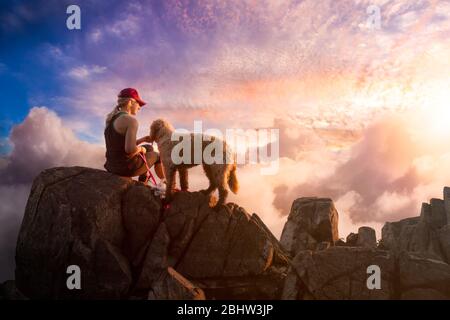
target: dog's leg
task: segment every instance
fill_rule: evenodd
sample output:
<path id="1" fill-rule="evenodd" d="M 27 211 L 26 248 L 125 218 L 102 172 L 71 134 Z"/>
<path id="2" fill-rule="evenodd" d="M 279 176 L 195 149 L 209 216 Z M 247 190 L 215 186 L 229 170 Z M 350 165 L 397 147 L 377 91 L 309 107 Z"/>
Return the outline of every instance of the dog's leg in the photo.
<path id="1" fill-rule="evenodd" d="M 228 173 L 226 165 L 218 165 L 213 168 L 212 173 L 213 173 L 215 182 L 218 187 L 219 194 L 219 198 L 218 201 L 214 207 L 215 212 L 216 211 L 220 210 L 221 207 L 224 206 L 227 198 L 228 192 L 227 185 L 228 177 Z"/>
<path id="2" fill-rule="evenodd" d="M 180 183 L 181 191 L 187 191 L 189 186 L 188 183 L 188 172 L 187 168 L 178 168 Z"/>
<path id="3" fill-rule="evenodd" d="M 203 167 L 205 173 L 209 181 L 209 187 L 200 191 L 201 192 L 207 196 L 209 197 L 214 192 L 217 187 L 212 173 L 212 169 L 210 165 L 208 165 L 204 164 Z"/>
<path id="4" fill-rule="evenodd" d="M 218 188 L 219 192 L 219 197 L 218 201 L 214 207 L 214 210 L 220 210 L 221 207 L 224 206 L 227 198 L 228 192 L 226 185 L 226 184 L 225 180 Z"/>
<path id="5" fill-rule="evenodd" d="M 167 181 L 165 197 L 165 201 L 168 203 L 171 202 L 172 198 L 173 191 L 175 187 L 175 182 L 176 182 L 175 178 L 176 172 L 176 168 L 172 166 L 171 166 L 167 168 L 166 177 Z"/>

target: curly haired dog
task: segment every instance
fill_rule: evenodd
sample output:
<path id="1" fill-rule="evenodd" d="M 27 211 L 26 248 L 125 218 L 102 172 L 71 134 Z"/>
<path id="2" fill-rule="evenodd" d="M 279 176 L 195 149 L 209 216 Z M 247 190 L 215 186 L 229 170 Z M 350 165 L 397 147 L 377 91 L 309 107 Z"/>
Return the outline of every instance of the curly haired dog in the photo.
<path id="1" fill-rule="evenodd" d="M 217 188 L 219 191 L 219 199 L 214 208 L 216 209 L 225 204 L 228 193 L 227 184 L 233 193 L 237 193 L 238 189 L 238 181 L 236 175 L 236 155 L 226 143 L 218 138 L 201 134 L 186 133 L 185 135 L 190 135 L 190 159 L 179 164 L 175 164 L 172 158 L 172 149 L 182 141 L 172 141 L 171 137 L 175 130 L 171 124 L 161 118 L 153 122 L 150 127 L 150 140 L 157 143 L 167 182 L 167 187 L 165 197 L 167 202 L 170 202 L 172 198 L 172 193 L 175 186 L 175 175 L 178 170 L 179 175 L 181 190 L 185 192 L 188 188 L 188 169 L 193 167 L 201 163 L 205 173 L 209 181 L 209 188 L 201 191 L 209 197 Z M 203 154 L 205 148 L 213 142 L 222 144 L 222 153 L 221 157 L 222 161 L 217 162 L 205 161 Z M 201 142 L 201 150 L 195 150 L 194 142 L 196 136 Z M 201 151 L 201 157 L 198 153 L 195 159 L 195 152 L 199 153 Z M 179 154 L 183 157 L 183 151 Z M 212 153 L 213 158 L 216 155 Z"/>

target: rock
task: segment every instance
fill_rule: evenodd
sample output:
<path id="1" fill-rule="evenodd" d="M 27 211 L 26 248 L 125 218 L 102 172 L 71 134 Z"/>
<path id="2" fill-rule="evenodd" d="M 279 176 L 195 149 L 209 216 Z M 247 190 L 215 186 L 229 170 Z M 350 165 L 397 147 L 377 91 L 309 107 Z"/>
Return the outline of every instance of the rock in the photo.
<path id="1" fill-rule="evenodd" d="M 255 214 L 251 216 L 242 208 L 234 204 L 229 204 L 216 213 L 208 205 L 208 199 L 201 193 L 178 192 L 174 197 L 174 201 L 164 215 L 164 219 L 159 228 L 157 234 L 164 228 L 164 241 L 156 240 L 160 245 L 153 247 L 153 242 L 148 252 L 143 272 L 138 283 L 141 288 L 150 285 L 156 280 L 153 276 L 156 269 L 161 271 L 170 266 L 190 280 L 200 284 L 208 297 L 217 293 L 222 297 L 234 298 L 233 287 L 239 284 L 241 292 L 248 289 L 250 295 L 255 283 L 248 283 L 253 276 L 257 284 L 257 277 L 261 278 L 263 287 L 268 282 L 266 278 L 275 278 L 282 275 L 282 270 L 287 271 L 288 264 L 287 259 L 278 242 L 259 218 Z M 166 264 L 155 263 L 153 259 L 165 256 L 163 260 Z M 278 283 L 273 283 L 274 291 L 278 290 Z M 148 268 L 155 265 L 162 265 L 149 270 Z"/>
<path id="2" fill-rule="evenodd" d="M 281 295 L 281 300 L 299 300 L 303 297 L 301 297 L 299 295 L 300 280 L 294 267 L 292 266 L 291 266 L 288 271 L 286 278 L 285 278 L 283 287 Z"/>
<path id="3" fill-rule="evenodd" d="M 370 248 L 340 247 L 334 247 L 324 251 L 302 251 L 294 257 L 286 278 L 281 297 L 283 299 L 309 299 L 330 300 L 393 299 L 450 299 L 450 266 L 442 261 L 428 259 L 423 255 L 405 252 L 397 253 Z M 378 266 L 380 270 L 381 289 L 368 289 L 367 282 L 369 275 L 367 268 L 372 265 Z"/>
<path id="4" fill-rule="evenodd" d="M 283 261 L 284 257 L 277 241 L 266 229 L 261 227 L 259 218 L 255 215 L 251 216 L 242 208 L 234 204 L 230 204 L 219 212 L 215 212 L 205 205 L 199 207 L 201 208 L 197 214 L 199 224 L 186 227 L 188 231 L 192 231 L 188 244 L 183 237 L 171 242 L 171 247 L 176 249 L 170 252 L 178 271 L 190 278 L 203 278 L 226 277 L 259 275 L 266 271 L 273 263 Z M 174 204 L 167 214 L 167 225 L 173 226 L 170 222 L 181 218 L 179 212 Z M 197 201 L 204 204 L 203 195 L 199 194 L 189 194 L 189 196 L 198 196 Z M 175 239 L 174 230 L 169 227 L 170 238 Z M 186 199 L 181 199 L 181 194 L 178 203 L 186 203 Z M 215 253 L 212 260 L 210 253 Z M 183 251 L 183 255 L 178 254 Z"/>
<path id="5" fill-rule="evenodd" d="M 329 248 L 330 248 L 331 244 L 328 242 L 324 242 L 326 241 L 319 243 L 317 246 L 317 250 L 325 250 Z"/>
<path id="6" fill-rule="evenodd" d="M 331 199 L 325 198 L 301 198 L 294 201 L 287 221 L 283 229 L 280 242 L 285 249 L 293 256 L 298 252 L 302 250 L 314 250 L 318 243 L 325 241 L 333 244 L 339 239 L 338 234 L 338 213 Z"/>
<path id="7" fill-rule="evenodd" d="M 149 293 L 148 299 L 151 300 L 205 300 L 205 296 L 204 291 L 177 272 L 173 268 L 169 267 L 163 277 L 156 283 L 152 287 Z"/>
<path id="8" fill-rule="evenodd" d="M 122 222 L 122 215 L 127 216 L 126 212 L 122 212 L 122 195 L 138 183 L 133 180 L 117 176 L 104 171 L 80 167 L 46 169 L 34 181 L 19 234 L 16 252 L 16 279 L 18 288 L 29 298 L 50 298 L 115 299 L 123 298 L 128 293 L 132 280 L 132 276 L 128 260 L 122 252 L 126 231 Z M 78 265 L 81 270 L 81 282 L 82 290 L 68 290 L 66 285 L 67 269 L 69 265 Z M 151 195 L 150 191 L 141 201 L 146 203 Z"/>
<path id="9" fill-rule="evenodd" d="M 176 194 L 170 208 L 163 213 L 160 200 L 154 197 L 152 189 L 138 182 L 99 170 L 79 167 L 50 169 L 43 172 L 35 179 L 21 228 L 16 253 L 16 277 L 18 286 L 29 298 L 78 299 L 108 299 L 147 298 L 150 291 L 154 298 L 188 298 L 181 294 L 180 279 L 185 279 L 185 283 L 198 283 L 208 298 L 261 298 L 268 299 L 278 297 L 288 268 L 289 261 L 280 244 L 256 214 L 251 215 L 235 204 L 228 204 L 216 213 L 209 207 L 208 200 L 201 192 L 180 192 Z M 70 265 L 80 266 L 81 290 L 69 290 L 65 284 L 69 275 L 65 272 Z"/>
<path id="10" fill-rule="evenodd" d="M 346 245 L 352 247 L 356 247 L 357 245 L 358 238 L 358 234 L 352 233 L 351 233 L 347 236 L 346 241 Z"/>
<path id="11" fill-rule="evenodd" d="M 20 292 L 17 288 L 14 280 L 9 280 L 7 281 L 6 281 L 0 285 L 0 300 L 28 300 L 28 298 Z"/>
<path id="12" fill-rule="evenodd" d="M 302 198 L 295 201 L 279 242 L 256 214 L 250 214 L 237 204 L 229 203 L 216 212 L 209 207 L 209 199 L 199 192 L 177 192 L 169 208 L 163 211 L 160 199 L 154 196 L 152 189 L 138 182 L 99 170 L 79 167 L 49 169 L 41 173 L 34 181 L 18 238 L 16 253 L 16 282 L 9 281 L 0 286 L 0 299 L 272 299 L 450 299 L 450 279 L 450 225 L 447 218 L 450 190 L 444 188 L 444 200 L 433 199 L 422 207 L 421 216 L 384 224 L 380 246 L 376 249 L 375 230 L 364 226 L 347 238 L 347 243 L 337 237 L 338 214 L 331 200 L 320 198 Z M 81 290 L 70 290 L 66 287 L 67 269 L 71 265 L 80 266 Z M 381 273 L 381 289 L 367 289 L 367 266 L 379 265 Z"/>
<path id="13" fill-rule="evenodd" d="M 123 218 L 123 224 L 125 231 L 125 236 L 124 251 L 133 268 L 137 268 L 142 264 L 145 253 L 160 223 L 162 210 L 160 200 L 156 198 L 148 191 L 148 187 L 141 185 L 137 185 L 130 188 L 124 194 L 122 202 Z"/>
<path id="14" fill-rule="evenodd" d="M 292 268 L 289 272 L 295 271 L 298 278 L 296 292 L 293 286 L 292 274 L 288 273 L 291 277 L 290 283 L 285 283 L 282 297 L 296 299 L 340 300 L 345 299 L 389 299 L 394 297 L 395 288 L 394 287 L 395 260 L 392 254 L 386 251 L 367 248 L 341 247 L 333 247 L 324 251 L 302 251 L 295 256 L 292 262 Z M 381 289 L 369 290 L 366 283 L 369 276 L 366 269 L 371 265 L 378 265 L 382 271 L 381 284 Z"/>
<path id="15" fill-rule="evenodd" d="M 433 289 L 428 289 L 416 288 L 407 291 L 401 295 L 401 299 L 404 300 L 448 300 L 449 298 L 438 291 Z"/>
<path id="16" fill-rule="evenodd" d="M 450 226 L 450 188 L 448 187 L 444 187 L 443 194 L 444 200 L 444 204 L 446 215 L 447 224 L 449 224 Z"/>
<path id="17" fill-rule="evenodd" d="M 358 235 L 356 243 L 356 246 L 360 247 L 375 248 L 377 247 L 377 243 L 375 230 L 372 228 L 365 226 L 358 228 Z"/>
<path id="18" fill-rule="evenodd" d="M 165 223 L 161 223 L 150 243 L 144 260 L 143 265 L 136 284 L 136 290 L 147 292 L 152 286 L 154 282 L 164 277 L 166 270 L 170 266 L 169 261 L 168 253 L 170 242 L 170 237 Z"/>
<path id="19" fill-rule="evenodd" d="M 439 237 L 440 247 L 444 256 L 444 261 L 450 264 L 450 225 L 446 225 L 439 230 Z"/>
<path id="20" fill-rule="evenodd" d="M 445 209 L 444 200 L 438 199 L 431 199 L 430 204 L 424 203 L 422 204 L 422 208 L 420 216 L 422 221 L 426 222 L 426 223 L 435 228 L 439 228 L 447 224 L 447 219 Z"/>
<path id="21" fill-rule="evenodd" d="M 401 296 L 402 299 L 428 299 L 432 298 L 441 299 L 450 299 L 450 266 L 444 262 L 426 258 L 425 256 L 419 254 L 405 253 L 406 252 L 400 254 L 398 265 Z"/>
<path id="22" fill-rule="evenodd" d="M 398 222 L 386 223 L 382 229 L 382 237 L 380 247 L 385 249 L 397 251 L 418 252 L 426 254 L 429 258 L 443 260 L 445 259 L 442 253 L 439 242 L 439 237 L 434 228 L 427 222 L 422 220 L 421 217 L 402 219 Z"/>

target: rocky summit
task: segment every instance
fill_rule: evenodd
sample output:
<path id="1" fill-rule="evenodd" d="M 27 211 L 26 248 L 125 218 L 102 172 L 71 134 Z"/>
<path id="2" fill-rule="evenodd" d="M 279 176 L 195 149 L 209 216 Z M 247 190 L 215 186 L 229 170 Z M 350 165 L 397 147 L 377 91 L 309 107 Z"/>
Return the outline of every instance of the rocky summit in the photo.
<path id="1" fill-rule="evenodd" d="M 383 227 L 381 240 L 377 243 L 374 229 L 363 227 L 348 236 L 345 241 L 338 236 L 338 213 L 331 198 L 300 198 L 294 201 L 279 242 L 256 214 L 250 214 L 237 204 L 229 203 L 216 212 L 209 207 L 209 199 L 199 192 L 177 192 L 169 208 L 164 209 L 153 189 L 129 178 L 120 177 L 104 171 L 81 167 L 61 167 L 45 170 L 34 180 L 18 239 L 16 253 L 16 279 L 0 286 L 0 298 L 5 299 L 356 299 L 450 299 L 450 189 L 444 188 L 444 200 L 432 199 L 429 204 L 423 204 L 420 216 L 388 223 Z M 78 271 L 79 283 L 73 282 L 73 270 Z"/>

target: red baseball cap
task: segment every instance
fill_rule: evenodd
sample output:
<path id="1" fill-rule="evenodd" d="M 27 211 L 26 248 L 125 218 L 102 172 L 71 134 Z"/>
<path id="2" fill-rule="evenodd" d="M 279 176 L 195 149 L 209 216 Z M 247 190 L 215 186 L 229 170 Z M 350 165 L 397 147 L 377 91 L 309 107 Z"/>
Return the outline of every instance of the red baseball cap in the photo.
<path id="1" fill-rule="evenodd" d="M 139 95 L 137 90 L 133 88 L 126 88 L 122 90 L 121 90 L 118 96 L 118 97 L 123 98 L 132 98 L 138 102 L 138 103 L 141 107 L 147 104 L 146 103 L 146 102 L 141 99 Z"/>

